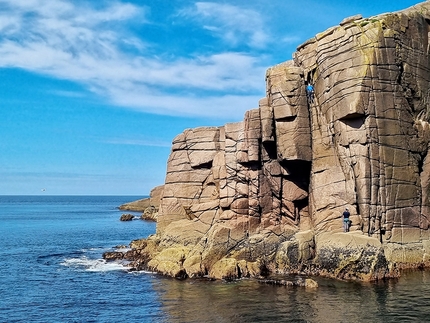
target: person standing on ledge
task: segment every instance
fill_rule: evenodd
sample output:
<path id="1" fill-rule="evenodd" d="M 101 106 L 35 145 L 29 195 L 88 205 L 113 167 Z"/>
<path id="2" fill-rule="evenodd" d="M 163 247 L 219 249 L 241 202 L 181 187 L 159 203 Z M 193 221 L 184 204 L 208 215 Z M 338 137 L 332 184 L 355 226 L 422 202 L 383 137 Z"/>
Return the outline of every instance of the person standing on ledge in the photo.
<path id="1" fill-rule="evenodd" d="M 306 93 L 308 101 L 309 104 L 313 103 L 314 93 L 314 88 L 312 84 L 311 83 L 308 83 L 307 87 L 306 85 Z"/>
<path id="2" fill-rule="evenodd" d="M 350 223 L 349 219 L 350 215 L 350 213 L 347 207 L 343 213 L 343 222 L 344 232 L 349 232 Z"/>

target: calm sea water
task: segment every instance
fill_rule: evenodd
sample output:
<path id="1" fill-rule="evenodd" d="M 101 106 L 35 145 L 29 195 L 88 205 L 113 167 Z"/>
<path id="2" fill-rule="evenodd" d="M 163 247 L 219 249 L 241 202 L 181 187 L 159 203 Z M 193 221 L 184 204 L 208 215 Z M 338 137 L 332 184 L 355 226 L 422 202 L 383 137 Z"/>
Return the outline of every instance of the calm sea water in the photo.
<path id="1" fill-rule="evenodd" d="M 375 284 L 356 283 L 317 279 L 320 285 L 318 289 L 291 288 L 263 285 L 251 280 L 232 282 L 190 280 L 180 281 L 147 273 L 129 273 L 118 263 L 106 263 L 101 258 L 102 253 L 117 245 L 128 244 L 131 240 L 147 236 L 155 232 L 155 224 L 138 220 L 127 222 L 119 222 L 121 212 L 115 207 L 141 197 L 47 196 L 0 196 L 0 322 L 337 322 L 430 322 L 430 273 L 425 271 L 407 273 L 399 280 Z"/>

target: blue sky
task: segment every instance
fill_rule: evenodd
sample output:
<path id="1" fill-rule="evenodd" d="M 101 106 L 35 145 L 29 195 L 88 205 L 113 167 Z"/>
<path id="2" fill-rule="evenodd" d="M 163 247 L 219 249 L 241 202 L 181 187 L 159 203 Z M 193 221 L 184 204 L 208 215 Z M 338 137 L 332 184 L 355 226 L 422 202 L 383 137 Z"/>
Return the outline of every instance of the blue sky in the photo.
<path id="1" fill-rule="evenodd" d="M 410 0 L 291 1 L 231 0 L 204 2 L 181 0 L 113 1 L 97 0 L 0 0 L 0 194 L 147 195 L 152 187 L 163 183 L 172 139 L 185 129 L 201 126 L 217 126 L 241 120 L 245 111 L 257 107 L 265 92 L 264 74 L 268 67 L 290 59 L 297 46 L 316 34 L 339 23 L 343 18 L 360 13 L 365 17 L 406 8 L 419 2 Z"/>

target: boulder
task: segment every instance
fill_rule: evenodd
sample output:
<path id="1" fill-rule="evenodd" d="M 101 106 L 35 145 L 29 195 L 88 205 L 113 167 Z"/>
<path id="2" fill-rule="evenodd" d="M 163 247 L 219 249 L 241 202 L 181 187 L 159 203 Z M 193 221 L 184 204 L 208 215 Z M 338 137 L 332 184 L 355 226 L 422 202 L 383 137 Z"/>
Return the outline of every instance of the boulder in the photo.
<path id="1" fill-rule="evenodd" d="M 398 273 L 396 269 L 391 267 L 385 255 L 383 246 L 377 239 L 359 234 L 339 233 L 322 233 L 316 237 L 316 253 L 314 262 L 319 268 L 319 274 L 325 276 L 341 279 L 358 280 L 370 281 L 393 277 L 397 277 Z"/>
<path id="2" fill-rule="evenodd" d="M 134 215 L 130 214 L 122 214 L 120 218 L 120 221 L 132 221 L 135 217 Z"/>
<path id="3" fill-rule="evenodd" d="M 312 289 L 318 288 L 318 283 L 314 280 L 310 278 L 301 278 L 295 279 L 296 280 L 290 279 L 259 279 L 258 282 L 264 284 L 274 285 L 276 286 L 295 287 L 303 287 L 307 288 Z"/>
<path id="4" fill-rule="evenodd" d="M 189 250 L 185 247 L 173 247 L 164 249 L 154 257 L 148 262 L 148 266 L 151 270 L 156 271 L 162 274 L 177 278 L 186 278 L 187 276 L 185 271 L 183 267 L 183 264 L 189 252 Z"/>
<path id="5" fill-rule="evenodd" d="M 102 258 L 108 261 L 120 260 L 124 258 L 124 254 L 122 252 L 114 251 L 111 251 L 103 253 Z"/>

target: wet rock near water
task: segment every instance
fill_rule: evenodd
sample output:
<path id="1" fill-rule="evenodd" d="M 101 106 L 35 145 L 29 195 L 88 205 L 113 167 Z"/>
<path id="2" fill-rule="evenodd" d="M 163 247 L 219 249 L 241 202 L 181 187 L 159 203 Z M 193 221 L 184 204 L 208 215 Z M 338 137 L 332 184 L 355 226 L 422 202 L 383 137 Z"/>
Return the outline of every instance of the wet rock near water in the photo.
<path id="1" fill-rule="evenodd" d="M 130 214 L 122 214 L 120 218 L 120 221 L 132 221 L 135 217 L 134 215 Z"/>
<path id="2" fill-rule="evenodd" d="M 318 288 L 318 283 L 314 280 L 310 278 L 300 278 L 298 279 L 290 279 L 292 280 L 284 279 L 259 279 L 258 282 L 262 284 L 266 284 L 278 286 L 293 287 L 317 288 Z"/>
<path id="3" fill-rule="evenodd" d="M 106 260 L 106 261 L 110 261 L 121 260 L 124 258 L 124 254 L 121 252 L 114 251 L 111 251 L 103 253 L 102 258 Z"/>

